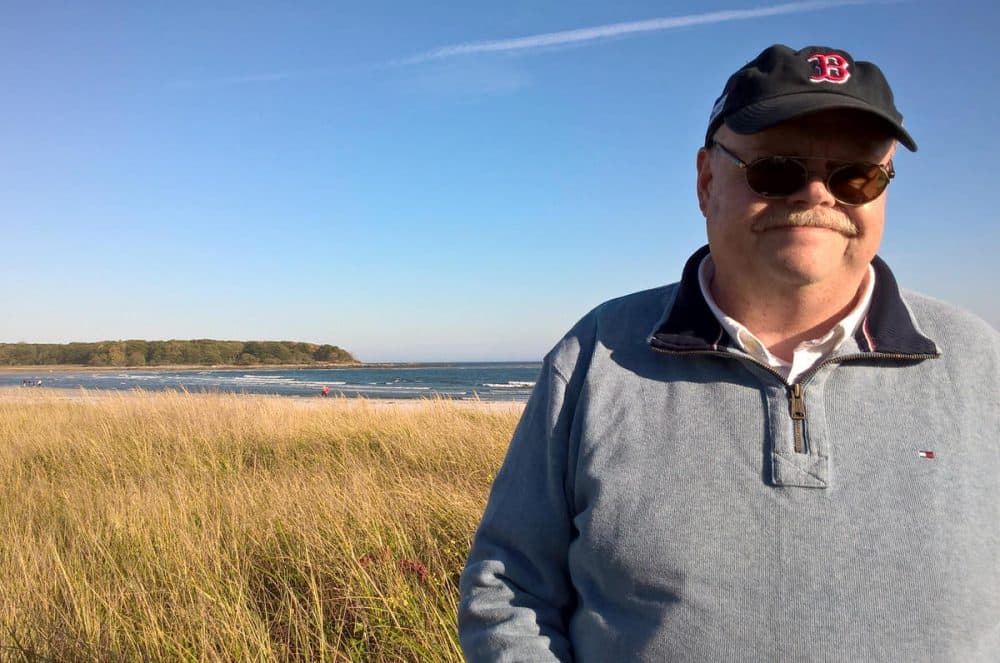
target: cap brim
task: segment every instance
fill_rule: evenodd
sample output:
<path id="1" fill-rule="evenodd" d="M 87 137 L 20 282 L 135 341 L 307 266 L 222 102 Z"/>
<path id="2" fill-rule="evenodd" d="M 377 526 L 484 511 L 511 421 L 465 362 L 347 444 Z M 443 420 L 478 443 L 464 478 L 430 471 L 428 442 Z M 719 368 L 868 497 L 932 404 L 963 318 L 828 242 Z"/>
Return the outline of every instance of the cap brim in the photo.
<path id="1" fill-rule="evenodd" d="M 733 131 L 742 134 L 753 134 L 790 120 L 819 111 L 838 109 L 850 109 L 864 111 L 883 120 L 896 138 L 912 152 L 917 151 L 917 145 L 913 139 L 898 121 L 865 102 L 856 98 L 834 93 L 811 92 L 776 97 L 747 106 L 727 116 L 724 121 L 725 125 Z"/>

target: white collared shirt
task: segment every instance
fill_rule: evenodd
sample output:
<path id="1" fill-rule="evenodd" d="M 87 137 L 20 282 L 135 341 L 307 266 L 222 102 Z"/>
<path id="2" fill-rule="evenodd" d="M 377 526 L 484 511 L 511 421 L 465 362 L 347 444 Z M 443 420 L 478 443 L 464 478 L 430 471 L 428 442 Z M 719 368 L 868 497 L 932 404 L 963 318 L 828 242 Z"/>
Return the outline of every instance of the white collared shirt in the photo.
<path id="1" fill-rule="evenodd" d="M 869 265 L 867 277 L 862 287 L 861 297 L 849 313 L 822 337 L 802 342 L 794 349 L 792 363 L 788 362 L 772 354 L 762 342 L 742 324 L 729 316 L 718 307 L 711 294 L 709 285 L 715 273 L 715 267 L 710 254 L 701 261 L 698 274 L 701 291 L 707 304 L 724 329 L 739 347 L 761 363 L 773 369 L 786 378 L 787 383 L 792 384 L 806 371 L 820 361 L 833 353 L 845 339 L 854 335 L 869 309 L 875 281 L 874 269 Z"/>

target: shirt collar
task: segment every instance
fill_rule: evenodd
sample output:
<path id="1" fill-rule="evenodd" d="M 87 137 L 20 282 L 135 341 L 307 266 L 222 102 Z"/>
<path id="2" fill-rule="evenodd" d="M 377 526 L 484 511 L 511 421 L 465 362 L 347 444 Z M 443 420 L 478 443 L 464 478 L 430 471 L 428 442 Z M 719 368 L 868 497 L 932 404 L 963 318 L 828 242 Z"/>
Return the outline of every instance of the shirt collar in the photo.
<path id="1" fill-rule="evenodd" d="M 747 327 L 721 310 L 712 296 L 710 285 L 716 269 L 710 253 L 701 259 L 698 270 L 698 281 L 701 293 L 708 307 L 730 337 L 739 348 L 766 364 L 776 367 L 791 367 L 790 363 L 772 354 L 766 347 Z M 828 356 L 840 346 L 845 339 L 855 335 L 869 309 L 876 279 L 874 268 L 870 264 L 866 276 L 859 290 L 860 295 L 852 309 L 825 334 L 821 337 L 804 342 L 810 346 L 810 350 L 822 357 Z"/>

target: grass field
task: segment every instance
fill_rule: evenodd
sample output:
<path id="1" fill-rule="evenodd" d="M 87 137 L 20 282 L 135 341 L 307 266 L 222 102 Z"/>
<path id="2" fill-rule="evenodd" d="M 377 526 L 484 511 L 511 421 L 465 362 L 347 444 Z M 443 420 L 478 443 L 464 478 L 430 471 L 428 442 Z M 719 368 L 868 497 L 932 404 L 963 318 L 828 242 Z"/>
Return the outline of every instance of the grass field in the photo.
<path id="1" fill-rule="evenodd" d="M 375 401 L 158 393 L 96 394 L 10 389 L 0 395 L 0 661 L 461 661 L 455 630 L 458 576 L 491 482 L 523 406 L 516 404 L 473 404 L 436 401 L 390 404 Z"/>

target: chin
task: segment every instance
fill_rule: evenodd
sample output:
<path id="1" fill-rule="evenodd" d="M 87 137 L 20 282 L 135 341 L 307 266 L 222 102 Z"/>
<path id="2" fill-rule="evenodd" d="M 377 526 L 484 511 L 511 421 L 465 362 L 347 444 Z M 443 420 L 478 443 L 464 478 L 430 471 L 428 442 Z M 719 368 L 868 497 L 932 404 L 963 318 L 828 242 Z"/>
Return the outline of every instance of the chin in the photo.
<path id="1" fill-rule="evenodd" d="M 779 231 L 767 231 L 765 244 L 760 247 L 771 263 L 789 272 L 807 274 L 819 274 L 843 267 L 844 259 L 847 248 L 847 241 L 843 236 L 830 230 L 814 228 L 798 228 L 791 232 Z"/>
<path id="2" fill-rule="evenodd" d="M 837 266 L 824 261 L 818 260 L 813 256 L 801 255 L 797 256 L 777 256 L 771 263 L 771 270 L 780 281 L 798 286 L 803 286 L 821 282 L 827 279 L 838 271 Z"/>

